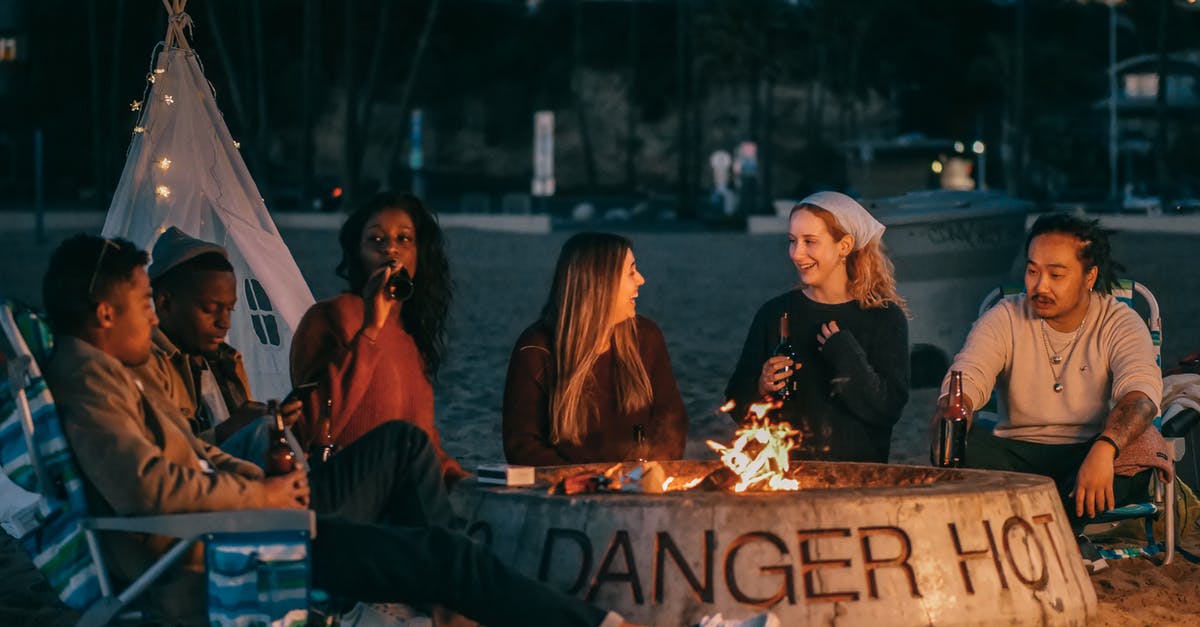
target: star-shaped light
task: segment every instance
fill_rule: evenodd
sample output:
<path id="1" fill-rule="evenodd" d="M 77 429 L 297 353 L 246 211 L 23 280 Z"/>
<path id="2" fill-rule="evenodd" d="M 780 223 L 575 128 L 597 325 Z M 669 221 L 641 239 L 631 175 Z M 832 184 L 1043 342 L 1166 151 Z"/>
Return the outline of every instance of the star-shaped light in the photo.
<path id="1" fill-rule="evenodd" d="M 138 100 L 131 101 L 130 107 L 131 111 L 140 111 L 142 106 L 142 102 Z"/>
<path id="2" fill-rule="evenodd" d="M 240 149 L 240 142 L 235 140 L 233 142 L 235 149 Z"/>
<path id="3" fill-rule="evenodd" d="M 135 126 L 133 129 L 133 133 L 138 134 L 144 133 L 145 129 L 141 126 Z"/>
<path id="4" fill-rule="evenodd" d="M 173 96 L 169 95 L 163 95 L 162 99 L 166 105 L 171 105 L 175 102 Z"/>
<path id="5" fill-rule="evenodd" d="M 155 163 L 161 170 L 165 171 L 169 169 L 172 165 L 172 161 L 167 157 L 163 157 Z"/>
<path id="6" fill-rule="evenodd" d="M 165 199 L 170 197 L 171 191 L 166 185 L 160 185 L 156 187 L 156 195 Z"/>

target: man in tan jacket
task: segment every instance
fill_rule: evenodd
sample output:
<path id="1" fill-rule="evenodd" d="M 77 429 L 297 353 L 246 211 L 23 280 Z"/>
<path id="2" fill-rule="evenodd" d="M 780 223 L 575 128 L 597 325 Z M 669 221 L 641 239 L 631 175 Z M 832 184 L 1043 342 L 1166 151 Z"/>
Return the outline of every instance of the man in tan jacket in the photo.
<path id="1" fill-rule="evenodd" d="M 126 241 L 79 235 L 64 242 L 52 255 L 43 284 L 44 305 L 58 336 L 57 351 L 46 371 L 68 440 L 81 469 L 94 513 L 126 516 L 262 508 L 305 508 L 310 500 L 309 480 L 302 471 L 264 479 L 256 466 L 228 455 L 195 437 L 155 381 L 136 377 L 133 369 L 150 359 L 151 335 L 157 321 L 146 271 L 147 254 Z M 311 551 L 313 585 L 345 598 L 441 605 L 489 625 L 622 625 L 621 619 L 513 572 L 466 537 L 437 526 L 399 527 L 379 524 L 385 517 L 384 507 L 375 512 L 347 503 L 331 502 L 318 510 L 317 531 Z M 182 570 L 168 574 L 163 587 L 144 595 L 167 620 L 203 623 L 203 588 L 197 580 L 197 564 L 189 561 Z M 107 534 L 101 539 L 118 580 L 129 581 L 166 547 L 165 539 L 134 534 Z"/>

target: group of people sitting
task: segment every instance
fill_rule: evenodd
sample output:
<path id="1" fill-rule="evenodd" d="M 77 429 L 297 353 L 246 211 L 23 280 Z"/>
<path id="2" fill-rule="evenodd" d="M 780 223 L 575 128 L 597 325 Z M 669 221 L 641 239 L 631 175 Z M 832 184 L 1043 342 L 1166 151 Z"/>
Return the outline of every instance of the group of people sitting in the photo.
<path id="1" fill-rule="evenodd" d="M 263 476 L 268 427 L 235 349 L 225 342 L 239 286 L 225 249 L 170 228 L 153 245 L 153 259 L 128 241 L 78 235 L 55 250 L 44 280 L 44 304 L 59 340 L 46 374 L 97 514 L 137 515 L 258 508 L 312 508 L 319 528 L 312 545 L 313 585 L 346 598 L 443 606 L 490 625 L 527 625 L 529 616 L 560 625 L 619 625 L 623 620 L 511 571 L 458 531 L 445 491 L 468 474 L 443 448 L 435 426 L 432 382 L 443 360 L 451 292 L 443 237 L 434 214 L 413 195 L 383 193 L 348 217 L 339 235 L 343 255 L 337 269 L 349 290 L 311 306 L 295 332 L 290 356 L 294 391 L 279 407 L 285 422 L 307 443 L 327 417 L 339 452 L 284 476 Z M 1114 269 L 1106 234 L 1095 223 L 1055 214 L 1037 220 L 1027 241 L 1026 293 L 1006 300 L 978 320 L 951 369 L 963 372 L 966 401 L 976 409 L 998 390 L 1002 411 L 995 430 L 971 429 L 967 465 L 1052 475 L 1077 520 L 1146 494 L 1153 468 L 1169 468 L 1162 439 L 1150 425 L 1160 402 L 1161 380 L 1148 331 L 1133 311 L 1109 295 Z M 799 274 L 798 285 L 763 305 L 755 316 L 725 394 L 739 406 L 777 394 L 786 384 L 792 393 L 777 411 L 803 433 L 797 458 L 886 463 L 893 429 L 909 396 L 908 311 L 881 241 L 884 226 L 846 195 L 823 191 L 797 203 L 790 216 L 788 254 Z M 681 459 L 689 423 L 660 328 L 635 310 L 642 277 L 629 240 L 613 234 L 581 233 L 564 243 L 542 315 L 519 336 L 510 358 L 502 410 L 505 458 L 512 464 L 540 465 L 628 460 L 635 446 L 646 459 Z M 104 539 L 119 579 L 130 580 L 167 547 L 163 538 L 110 534 Z M 189 592 L 154 594 L 174 616 L 200 616 L 202 597 L 195 570 L 184 568 L 165 581 Z M 788 314 L 794 358 L 774 356 L 781 314 Z M 412 282 L 411 298 L 396 298 L 395 280 L 402 275 Z"/>

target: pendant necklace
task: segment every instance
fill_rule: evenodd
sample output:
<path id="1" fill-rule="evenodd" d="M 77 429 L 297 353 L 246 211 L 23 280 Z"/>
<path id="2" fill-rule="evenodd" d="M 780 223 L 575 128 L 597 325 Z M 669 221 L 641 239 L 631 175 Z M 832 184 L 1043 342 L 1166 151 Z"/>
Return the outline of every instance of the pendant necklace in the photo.
<path id="1" fill-rule="evenodd" d="M 1086 321 L 1086 309 L 1085 314 L 1079 326 L 1075 331 L 1067 348 L 1065 358 L 1060 355 L 1058 351 L 1052 351 L 1050 342 L 1046 328 L 1045 318 L 1040 319 L 1042 339 L 1045 350 L 1054 380 L 1053 389 L 1054 393 L 1061 393 L 1064 388 L 1062 382 L 1062 376 L 1066 371 L 1065 365 L 1060 372 L 1055 367 L 1070 359 L 1076 346 L 1079 335 Z"/>

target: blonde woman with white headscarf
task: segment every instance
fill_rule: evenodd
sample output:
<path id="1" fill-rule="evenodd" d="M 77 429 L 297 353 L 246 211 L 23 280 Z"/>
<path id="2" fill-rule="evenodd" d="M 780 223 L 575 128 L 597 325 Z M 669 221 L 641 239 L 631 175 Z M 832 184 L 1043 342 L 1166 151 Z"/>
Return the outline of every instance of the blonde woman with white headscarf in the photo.
<path id="1" fill-rule="evenodd" d="M 737 421 L 745 420 L 750 402 L 786 396 L 778 415 L 800 432 L 800 445 L 792 452 L 794 458 L 887 463 L 892 431 L 908 398 L 909 370 L 907 310 L 905 300 L 897 294 L 893 267 L 880 240 L 885 227 L 854 199 L 836 192 L 819 192 L 804 199 L 793 208 L 789 219 L 788 254 L 799 275 L 799 286 L 763 304 L 754 318 L 737 365 L 726 389 L 726 396 L 736 404 L 729 414 Z M 793 357 L 773 355 L 780 344 L 782 315 L 786 315 Z"/>

